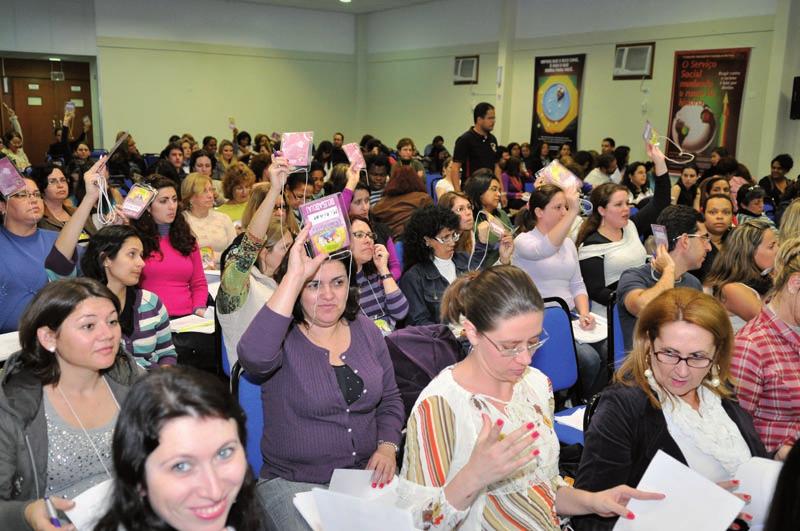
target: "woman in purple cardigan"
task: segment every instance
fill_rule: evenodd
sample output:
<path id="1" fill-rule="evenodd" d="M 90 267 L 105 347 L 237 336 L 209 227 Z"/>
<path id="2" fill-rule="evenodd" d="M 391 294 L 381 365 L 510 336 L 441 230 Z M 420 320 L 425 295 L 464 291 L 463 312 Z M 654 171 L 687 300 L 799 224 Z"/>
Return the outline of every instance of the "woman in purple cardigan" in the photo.
<path id="1" fill-rule="evenodd" d="M 249 375 L 263 380 L 264 428 L 261 447 L 264 460 L 258 492 L 267 513 L 270 529 L 309 529 L 292 502 L 294 495 L 329 483 L 334 468 L 373 469 L 372 487 L 381 488 L 392 480 L 396 469 L 396 454 L 404 421 L 403 405 L 395 380 L 393 366 L 381 331 L 359 311 L 357 290 L 351 284 L 353 265 L 350 257 L 330 259 L 325 255 L 308 258 L 304 246 L 309 230 L 306 226 L 300 233 L 277 275 L 280 283 L 265 307 L 258 313 L 241 339 L 237 349 L 240 363 Z"/>

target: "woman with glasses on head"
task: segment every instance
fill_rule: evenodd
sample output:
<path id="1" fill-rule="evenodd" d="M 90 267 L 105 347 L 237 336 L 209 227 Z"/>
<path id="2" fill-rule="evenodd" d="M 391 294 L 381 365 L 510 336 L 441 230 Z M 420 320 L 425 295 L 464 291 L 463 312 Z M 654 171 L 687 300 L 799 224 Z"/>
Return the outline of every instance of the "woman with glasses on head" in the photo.
<path id="1" fill-rule="evenodd" d="M 763 301 L 772 287 L 772 273 L 778 248 L 777 230 L 770 223 L 760 220 L 750 220 L 735 228 L 726 239 L 725 246 L 713 263 L 704 283 L 705 290 L 720 301 L 728 312 L 735 333 L 745 324 L 759 314 L 763 305 Z"/>
<path id="2" fill-rule="evenodd" d="M 0 195 L 0 213 L 3 219 L 3 224 L 0 228 L 0 334 L 17 330 L 19 317 L 25 307 L 37 291 L 47 283 L 47 276 L 43 267 L 46 256 L 58 237 L 58 232 L 39 229 L 38 224 L 43 214 L 43 206 L 42 195 L 36 183 L 31 178 L 23 178 L 26 188 L 8 197 Z"/>
<path id="3" fill-rule="evenodd" d="M 441 206 L 429 206 L 418 210 L 412 215 L 406 227 L 404 247 L 404 256 L 405 270 L 400 282 L 401 289 L 408 300 L 409 306 L 407 325 L 436 324 L 440 322 L 440 306 L 443 293 L 457 277 L 467 271 L 468 255 L 454 251 L 460 238 L 461 221 L 458 215 Z"/>
<path id="4" fill-rule="evenodd" d="M 585 436 L 584 448 L 575 486 L 592 490 L 605 488 L 622 483 L 632 486 L 637 485 L 657 451 L 661 450 L 727 490 L 735 490 L 737 483 L 731 480 L 741 465 L 752 457 L 766 457 L 766 452 L 750 416 L 734 399 L 731 377 L 731 361 L 733 350 L 733 332 L 724 308 L 712 297 L 690 288 L 673 288 L 649 303 L 639 315 L 634 334 L 634 347 L 615 376 L 613 385 L 602 392 Z M 571 523 L 576 530 L 601 530 L 614 528 L 615 518 L 580 517 Z M 739 494 L 744 500 L 750 499 L 746 494 Z"/>
<path id="5" fill-rule="evenodd" d="M 732 373 L 736 383 L 736 391 L 743 408 L 753 415 L 756 428 L 769 451 L 776 451 L 776 459 L 785 459 L 791 446 L 795 445 L 800 434 L 800 318 L 800 238 L 794 237 L 783 242 L 776 257 L 774 284 L 770 301 L 764 305 L 760 312 L 736 334 Z"/>
<path id="6" fill-rule="evenodd" d="M 659 499 L 661 495 L 641 492 L 623 484 L 598 493 L 571 488 L 560 476 L 558 469 L 559 444 L 553 428 L 554 402 L 550 380 L 531 365 L 532 358 L 547 338 L 543 328 L 544 302 L 527 273 L 513 266 L 499 266 L 480 272 L 471 272 L 457 279 L 446 291 L 442 306 L 443 314 L 452 322 L 462 322 L 471 350 L 464 360 L 443 370 L 420 394 L 408 422 L 406 444 L 398 491 L 400 503 L 412 510 L 417 529 L 520 529 L 559 530 L 561 516 L 596 513 L 605 516 L 633 516 L 625 506 L 630 499 Z"/>
<path id="7" fill-rule="evenodd" d="M 269 301 L 255 316 L 238 345 L 239 360 L 248 375 L 262 382 L 265 423 L 261 446 L 264 460 L 258 492 L 266 511 L 269 530 L 306 529 L 306 525 L 292 503 L 295 494 L 328 484 L 335 468 L 372 469 L 372 487 L 380 488 L 393 479 L 404 417 L 403 404 L 395 381 L 394 370 L 383 335 L 359 309 L 357 291 L 350 283 L 354 270 L 352 257 L 345 255 L 330 258 L 324 253 L 310 259 L 305 247 L 310 227 L 306 226 L 300 233 L 279 270 L 279 284 Z"/>
<path id="8" fill-rule="evenodd" d="M 395 329 L 396 323 L 406 317 L 409 307 L 407 299 L 399 288 L 388 267 L 389 254 L 386 247 L 376 242 L 377 237 L 366 218 L 350 215 L 351 251 L 356 267 L 355 281 L 359 291 L 359 304 L 363 313 L 372 320 L 384 334 L 389 334 Z"/>

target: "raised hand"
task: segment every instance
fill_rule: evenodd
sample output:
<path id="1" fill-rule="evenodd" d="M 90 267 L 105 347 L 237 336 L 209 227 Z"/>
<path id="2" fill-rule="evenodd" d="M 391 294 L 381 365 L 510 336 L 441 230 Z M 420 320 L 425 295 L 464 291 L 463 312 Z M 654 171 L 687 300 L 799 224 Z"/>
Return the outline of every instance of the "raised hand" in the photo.
<path id="1" fill-rule="evenodd" d="M 279 191 L 283 188 L 291 170 L 285 157 L 275 157 L 273 160 L 269 168 L 269 180 L 272 187 Z"/>
<path id="2" fill-rule="evenodd" d="M 499 245 L 499 260 L 502 264 L 510 266 L 514 250 L 514 240 L 512 234 L 508 231 L 506 231 L 503 236 L 500 240 Z"/>
<path id="3" fill-rule="evenodd" d="M 107 156 L 101 156 L 91 168 L 84 173 L 84 181 L 86 193 L 83 200 L 85 201 L 96 202 L 100 196 L 100 186 L 105 183 L 108 176 L 108 171 L 106 167 L 106 162 Z"/>
<path id="4" fill-rule="evenodd" d="M 385 246 L 381 244 L 375 244 L 373 254 L 373 262 L 379 274 L 383 275 L 389 273 L 388 264 L 388 252 Z"/>
<path id="5" fill-rule="evenodd" d="M 322 263 L 328 258 L 328 254 L 320 254 L 312 258 L 307 255 L 305 246 L 310 230 L 310 225 L 306 224 L 299 233 L 289 252 L 287 272 L 287 277 L 292 276 L 296 277 L 301 275 L 303 284 L 316 273 Z"/>

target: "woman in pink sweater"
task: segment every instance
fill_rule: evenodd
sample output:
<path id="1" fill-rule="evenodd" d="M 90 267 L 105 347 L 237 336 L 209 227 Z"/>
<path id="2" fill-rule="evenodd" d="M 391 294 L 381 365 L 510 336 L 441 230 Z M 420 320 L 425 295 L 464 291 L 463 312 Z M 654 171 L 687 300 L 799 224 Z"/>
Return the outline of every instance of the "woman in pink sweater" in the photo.
<path id="1" fill-rule="evenodd" d="M 184 216 L 180 214 L 176 183 L 160 175 L 154 175 L 147 180 L 147 184 L 158 190 L 155 199 L 138 220 L 132 220 L 132 224 L 139 230 L 144 247 L 145 265 L 141 275 L 140 284 L 142 288 L 156 293 L 166 307 L 170 318 L 180 317 L 194 313 L 202 316 L 207 308 L 208 288 L 197 243 Z"/>

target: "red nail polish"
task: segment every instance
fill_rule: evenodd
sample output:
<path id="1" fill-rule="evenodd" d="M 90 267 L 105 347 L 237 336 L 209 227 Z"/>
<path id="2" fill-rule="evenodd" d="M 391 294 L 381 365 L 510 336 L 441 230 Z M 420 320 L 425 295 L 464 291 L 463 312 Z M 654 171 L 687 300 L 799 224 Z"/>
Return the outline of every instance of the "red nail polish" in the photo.
<path id="1" fill-rule="evenodd" d="M 378 483 L 372 483 L 372 488 L 376 488 L 377 484 Z"/>
<path id="2" fill-rule="evenodd" d="M 732 525 L 731 523 L 730 529 L 737 531 L 741 529 L 739 525 L 740 524 L 734 523 Z"/>
<path id="3" fill-rule="evenodd" d="M 540 450 L 538 449 L 534 449 L 532 453 L 535 457 L 536 456 L 540 455 Z"/>
<path id="4" fill-rule="evenodd" d="M 534 428 L 535 424 L 531 422 L 529 422 L 526 426 L 527 429 L 530 430 Z"/>
<path id="5" fill-rule="evenodd" d="M 536 439 L 540 435 L 538 431 L 531 433 L 532 438 Z"/>
<path id="6" fill-rule="evenodd" d="M 744 500 L 749 501 L 752 499 L 751 495 L 744 494 L 743 496 Z"/>
<path id="7" fill-rule="evenodd" d="M 504 421 L 501 419 L 497 419 L 496 424 L 498 425 L 496 426 L 502 427 L 504 425 Z"/>
<path id="8" fill-rule="evenodd" d="M 738 480 L 732 480 L 732 482 L 735 486 L 736 485 L 740 484 L 740 481 Z"/>
<path id="9" fill-rule="evenodd" d="M 749 521 L 753 519 L 753 517 L 751 514 L 747 513 L 742 513 L 742 515 L 744 519 Z"/>
<path id="10" fill-rule="evenodd" d="M 384 487 L 384 483 L 381 483 L 379 486 L 380 490 L 381 489 Z"/>
<path id="11" fill-rule="evenodd" d="M 631 520 L 635 519 L 635 514 L 629 511 L 626 516 L 627 519 Z"/>

